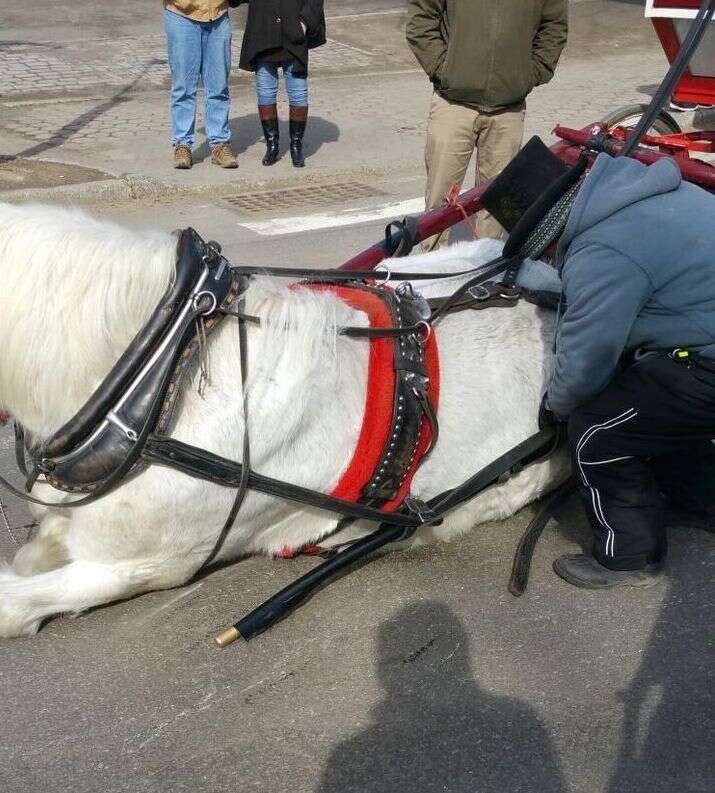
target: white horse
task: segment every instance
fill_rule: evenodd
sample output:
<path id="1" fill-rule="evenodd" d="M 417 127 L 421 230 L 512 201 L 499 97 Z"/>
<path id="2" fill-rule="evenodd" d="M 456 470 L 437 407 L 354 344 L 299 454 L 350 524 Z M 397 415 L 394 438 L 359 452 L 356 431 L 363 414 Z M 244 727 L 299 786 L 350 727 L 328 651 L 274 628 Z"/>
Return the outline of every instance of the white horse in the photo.
<path id="1" fill-rule="evenodd" d="M 9 411 L 37 438 L 50 436 L 80 408 L 147 320 L 174 274 L 176 236 L 165 232 L 130 230 L 70 208 L 0 205 L 0 408 Z M 93 504 L 75 509 L 34 509 L 40 522 L 36 537 L 18 550 L 11 566 L 0 569 L 0 637 L 33 635 L 45 618 L 184 583 L 200 568 L 214 546 L 233 499 L 233 491 L 154 465 Z M 248 329 L 249 371 L 247 409 L 253 468 L 261 473 L 329 493 L 350 461 L 363 420 L 369 342 L 338 335 L 337 326 L 367 324 L 366 317 L 328 293 L 292 290 L 265 277 L 255 279 L 247 293 L 247 312 L 272 320 Z M 537 409 L 548 371 L 553 316 L 523 301 L 511 310 L 456 313 L 438 326 L 441 380 L 439 444 L 414 479 L 412 492 L 423 500 L 454 486 L 535 431 Z M 238 382 L 240 369 L 237 324 L 228 317 L 209 341 L 211 381 L 202 398 L 197 392 L 198 373 L 187 390 L 173 437 L 240 461 L 243 429 Z M 333 514 L 250 492 L 217 558 L 224 561 L 255 553 L 274 554 L 285 546 L 297 548 L 325 537 L 336 525 Z M 411 544 L 454 537 L 481 522 L 505 518 L 556 485 L 567 472 L 563 457 L 538 463 L 452 512 L 441 526 L 418 531 Z M 494 242 L 466 244 L 400 261 L 401 269 L 466 269 L 494 256 Z M 60 501 L 75 499 L 38 482 L 33 495 Z M 362 535 L 375 526 L 357 523 L 350 531 Z"/>

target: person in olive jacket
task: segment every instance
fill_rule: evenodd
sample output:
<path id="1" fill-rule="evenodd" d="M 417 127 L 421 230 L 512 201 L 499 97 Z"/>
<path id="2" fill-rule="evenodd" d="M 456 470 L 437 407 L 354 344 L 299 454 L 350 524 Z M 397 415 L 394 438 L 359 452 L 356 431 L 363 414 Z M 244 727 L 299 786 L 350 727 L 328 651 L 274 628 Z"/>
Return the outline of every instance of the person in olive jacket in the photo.
<path id="1" fill-rule="evenodd" d="M 289 126 L 291 159 L 295 167 L 304 167 L 303 143 L 308 113 L 308 50 L 326 43 L 323 0 L 229 0 L 232 6 L 248 3 L 248 14 L 239 63 L 240 68 L 255 72 L 258 109 L 267 148 L 262 163 L 267 166 L 272 165 L 279 159 L 279 131 L 277 109 L 278 70 L 282 69 L 289 100 Z"/>
<path id="2" fill-rule="evenodd" d="M 409 0 L 406 33 L 408 43 L 434 87 L 428 122 L 425 157 L 427 173 L 426 210 L 442 205 L 452 184 L 461 184 L 473 152 L 477 147 L 476 184 L 494 178 L 518 152 L 522 143 L 526 97 L 533 88 L 550 81 L 567 38 L 567 0 Z M 492 218 L 481 215 L 477 228 L 482 236 L 501 237 L 504 229 Z M 430 249 L 446 241 L 446 235 L 438 235 L 425 243 L 425 248 Z"/>

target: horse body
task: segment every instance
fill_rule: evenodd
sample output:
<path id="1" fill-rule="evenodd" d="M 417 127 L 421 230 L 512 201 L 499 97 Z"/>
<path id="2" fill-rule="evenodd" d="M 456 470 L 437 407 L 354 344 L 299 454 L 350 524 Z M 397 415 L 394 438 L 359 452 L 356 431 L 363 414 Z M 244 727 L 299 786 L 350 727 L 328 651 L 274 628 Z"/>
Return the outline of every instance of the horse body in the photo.
<path id="1" fill-rule="evenodd" d="M 78 212 L 46 207 L 2 207 L 0 211 L 0 276 L 5 284 L 0 315 L 0 407 L 8 410 L 37 438 L 47 437 L 78 411 L 147 319 L 172 278 L 177 238 L 167 233 L 130 231 Z M 153 465 L 96 503 L 72 510 L 37 508 L 40 524 L 37 536 L 18 551 L 11 567 L 0 572 L 0 636 L 32 635 L 50 615 L 78 611 L 146 591 L 180 585 L 192 577 L 211 552 L 233 500 L 233 491 Z M 367 325 L 366 317 L 328 293 L 286 288 L 266 278 L 256 278 L 246 294 L 247 310 L 265 319 L 260 328 L 250 326 L 246 409 L 253 467 L 261 473 L 327 493 L 337 484 L 354 451 L 363 421 L 369 342 L 338 335 L 338 325 Z M 423 500 L 455 485 L 535 431 L 537 407 L 547 373 L 553 320 L 549 314 L 523 302 L 510 310 L 456 313 L 440 323 L 438 336 L 441 374 L 440 442 L 414 478 L 412 492 Z M 226 318 L 209 341 L 210 385 L 198 394 L 198 371 L 186 388 L 172 435 L 180 440 L 240 461 L 243 435 L 238 335 L 236 321 Z M 228 561 L 250 553 L 274 553 L 320 540 L 335 527 L 335 515 L 250 492 L 217 558 Z M 451 537 L 482 521 L 506 517 L 553 486 L 566 472 L 564 460 L 559 456 L 535 465 L 451 513 L 442 526 L 418 531 L 411 544 Z M 402 260 L 404 269 L 470 268 L 488 259 L 487 244 L 476 243 Z M 72 500 L 40 482 L 33 493 L 47 500 Z M 348 530 L 352 537 L 373 527 L 357 523 Z"/>

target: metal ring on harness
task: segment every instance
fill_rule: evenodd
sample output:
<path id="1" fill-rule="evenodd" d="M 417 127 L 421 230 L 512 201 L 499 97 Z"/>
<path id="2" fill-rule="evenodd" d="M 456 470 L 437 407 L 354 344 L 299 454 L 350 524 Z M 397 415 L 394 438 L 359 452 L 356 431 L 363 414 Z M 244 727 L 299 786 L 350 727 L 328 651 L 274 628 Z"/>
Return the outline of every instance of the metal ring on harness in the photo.
<path id="1" fill-rule="evenodd" d="M 485 285 L 478 284 L 469 288 L 467 292 L 471 297 L 478 301 L 483 301 L 488 300 L 491 295 L 490 290 Z"/>
<path id="2" fill-rule="evenodd" d="M 216 310 L 218 305 L 216 296 L 211 291 L 201 291 L 194 296 L 193 301 L 193 308 L 199 315 L 206 316 L 211 315 Z M 208 297 L 211 298 L 211 303 L 209 308 L 205 310 L 201 310 L 199 304 L 204 297 Z"/>
<path id="3" fill-rule="evenodd" d="M 426 342 L 429 339 L 432 333 L 432 326 L 428 321 L 424 320 L 420 320 L 420 321 L 416 323 L 416 328 L 421 326 L 425 328 L 425 334 L 422 341 Z"/>
<path id="4" fill-rule="evenodd" d="M 375 273 L 382 268 L 387 274 L 384 280 L 375 280 L 376 285 L 382 285 L 386 284 L 391 280 L 392 274 L 390 270 L 386 265 L 381 263 L 374 268 Z"/>

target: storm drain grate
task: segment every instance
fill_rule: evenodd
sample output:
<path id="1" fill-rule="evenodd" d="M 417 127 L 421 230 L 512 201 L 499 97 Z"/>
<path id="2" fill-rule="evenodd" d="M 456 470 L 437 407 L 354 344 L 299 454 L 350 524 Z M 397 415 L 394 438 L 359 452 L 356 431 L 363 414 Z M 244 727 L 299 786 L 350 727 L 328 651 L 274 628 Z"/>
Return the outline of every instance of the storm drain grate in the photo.
<path id="1" fill-rule="evenodd" d="M 305 206 L 320 206 L 329 204 L 383 196 L 388 195 L 384 192 L 359 181 L 346 181 L 336 183 L 302 186 L 229 196 L 224 199 L 233 206 L 249 213 L 255 213 L 288 209 Z"/>

